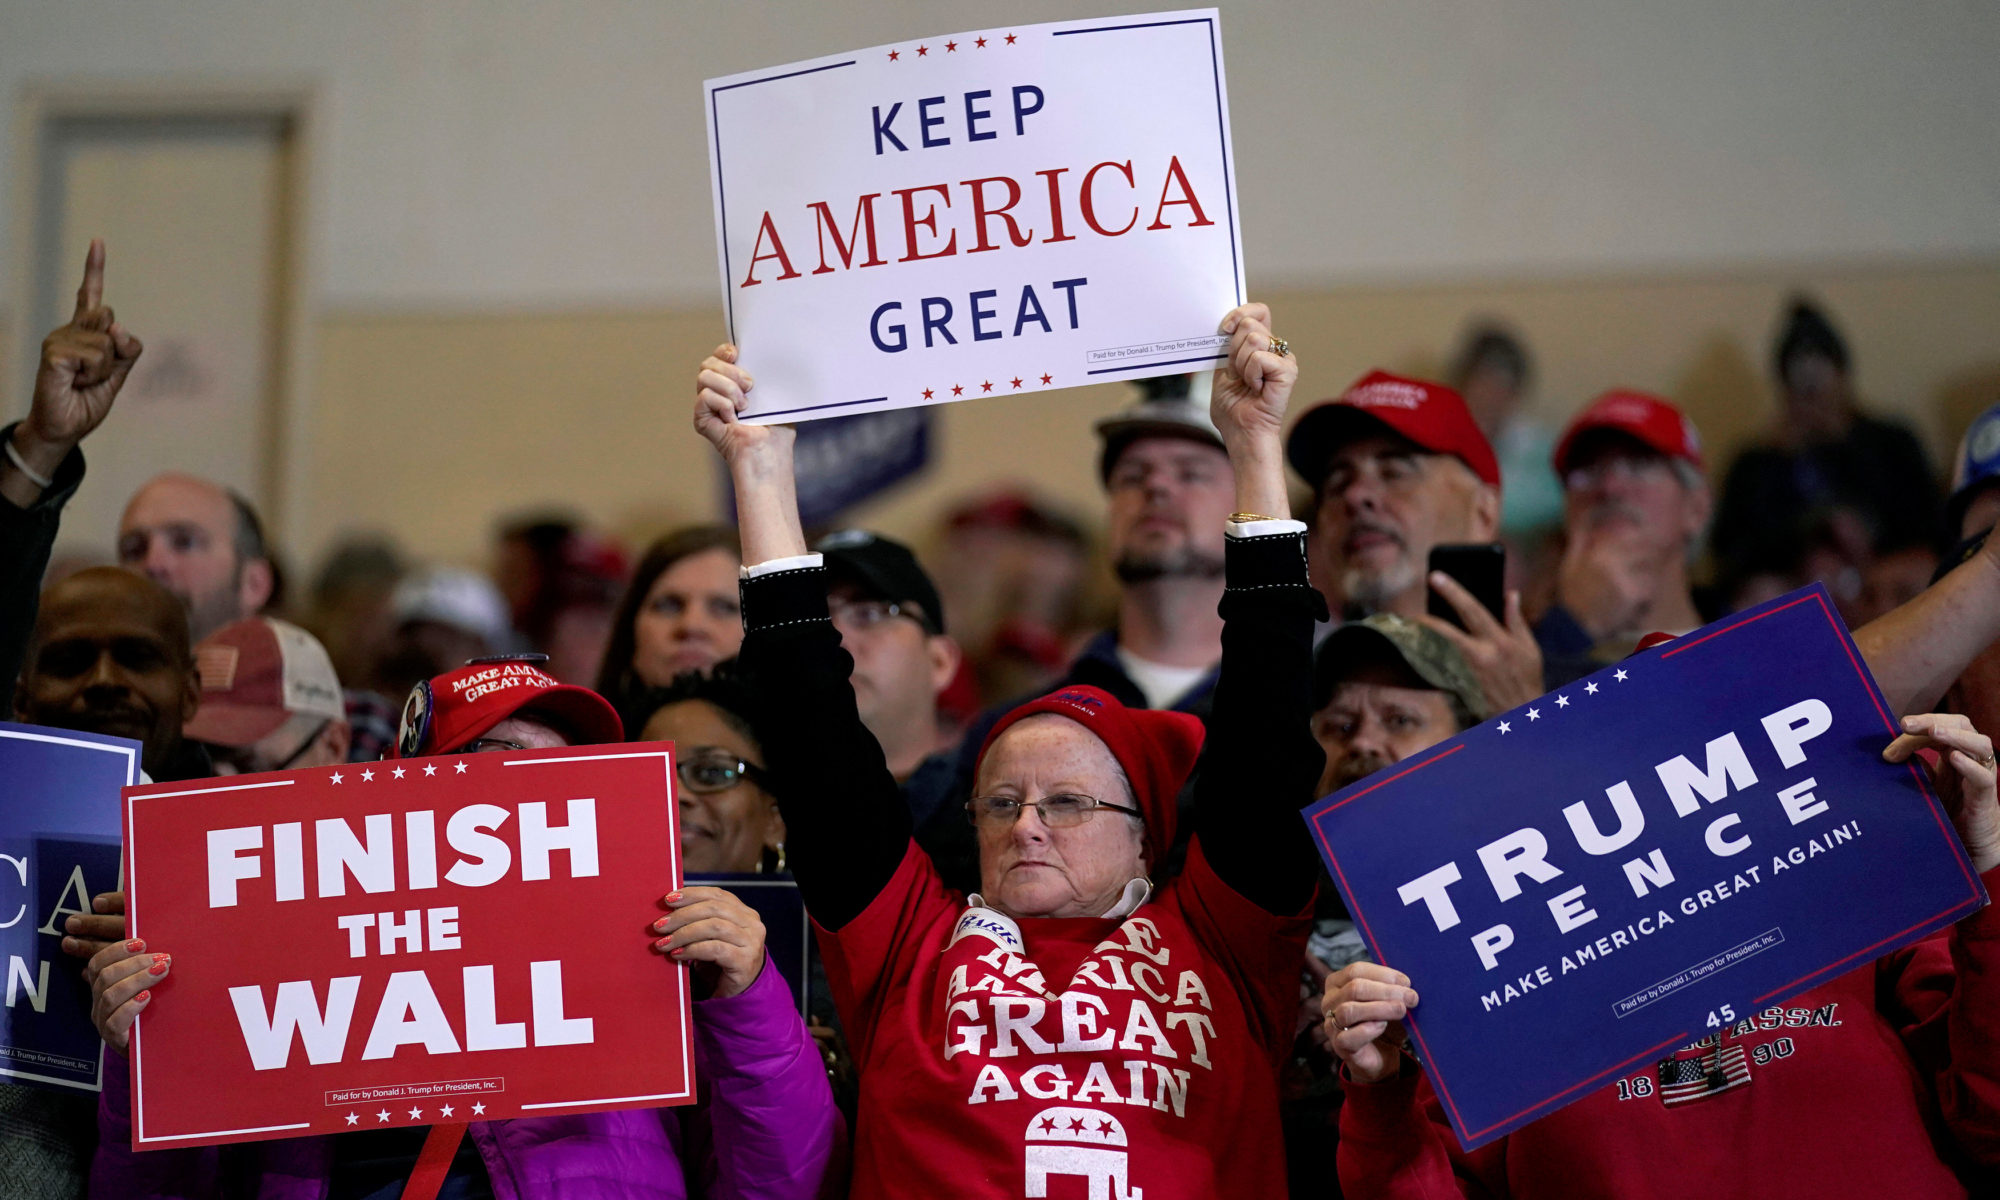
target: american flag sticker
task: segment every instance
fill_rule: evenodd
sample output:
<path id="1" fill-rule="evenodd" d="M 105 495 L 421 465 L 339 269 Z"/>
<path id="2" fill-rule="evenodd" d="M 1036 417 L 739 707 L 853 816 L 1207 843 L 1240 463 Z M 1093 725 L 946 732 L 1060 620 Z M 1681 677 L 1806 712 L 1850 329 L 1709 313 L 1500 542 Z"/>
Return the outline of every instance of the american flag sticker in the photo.
<path id="1" fill-rule="evenodd" d="M 1668 1107 L 1699 1101 L 1750 1083 L 1751 1074 L 1744 1047 L 1739 1044 L 1718 1050 L 1697 1043 L 1697 1049 L 1658 1062 L 1658 1077 L 1662 1102 Z"/>

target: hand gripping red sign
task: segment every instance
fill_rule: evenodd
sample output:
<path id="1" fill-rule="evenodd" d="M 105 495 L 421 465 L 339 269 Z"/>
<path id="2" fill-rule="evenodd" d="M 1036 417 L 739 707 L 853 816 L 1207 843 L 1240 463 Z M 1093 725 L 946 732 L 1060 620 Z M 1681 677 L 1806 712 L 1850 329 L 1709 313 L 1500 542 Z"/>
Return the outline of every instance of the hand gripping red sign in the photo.
<path id="1" fill-rule="evenodd" d="M 134 787 L 124 790 L 128 931 L 173 962 L 130 1036 L 133 1148 L 143 1150 L 446 1123 L 692 1103 L 695 1090 L 686 969 L 651 950 L 650 926 L 681 879 L 671 745 L 654 743 L 404 760 Z"/>

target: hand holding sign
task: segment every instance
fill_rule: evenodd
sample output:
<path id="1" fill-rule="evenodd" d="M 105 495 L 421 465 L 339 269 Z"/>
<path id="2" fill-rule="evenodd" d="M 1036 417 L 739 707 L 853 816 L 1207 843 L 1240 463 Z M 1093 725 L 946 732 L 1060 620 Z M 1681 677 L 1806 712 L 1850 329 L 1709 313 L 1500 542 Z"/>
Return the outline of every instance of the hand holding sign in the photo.
<path id="1" fill-rule="evenodd" d="M 655 948 L 673 959 L 690 965 L 702 995 L 724 998 L 740 994 L 754 983 L 765 965 L 765 929 L 756 911 L 723 888 L 694 886 L 668 895 L 663 900 L 672 912 L 652 925 L 654 932 L 665 935 L 654 943 Z"/>
<path id="2" fill-rule="evenodd" d="M 694 417 L 695 430 L 713 445 L 731 468 L 777 444 L 789 445 L 795 435 L 791 427 L 784 425 L 763 426 L 743 424 L 737 416 L 748 408 L 755 378 L 738 364 L 739 350 L 734 344 L 724 343 L 702 363 L 697 380 L 697 404 Z"/>
<path id="3" fill-rule="evenodd" d="M 1349 964 L 1327 978 L 1322 1004 L 1326 1034 L 1354 1082 L 1369 1085 L 1398 1073 L 1407 1039 L 1401 1021 L 1418 1002 L 1418 994 L 1410 988 L 1410 980 L 1400 972 L 1376 963 L 1362 961 Z"/>
<path id="4" fill-rule="evenodd" d="M 63 952 L 75 958 L 91 959 L 109 945 L 123 940 L 125 936 L 124 897 L 123 892 L 108 892 L 92 897 L 93 913 L 68 916 L 65 922 L 65 936 L 62 943 Z M 90 970 L 86 966 L 85 975 L 89 978 Z"/>
<path id="5" fill-rule="evenodd" d="M 131 1026 L 141 1011 L 151 1002 L 151 987 L 163 980 L 171 968 L 171 955 L 163 953 L 148 953 L 144 940 L 134 939 L 107 946 L 92 958 L 86 971 L 92 990 L 92 1020 L 106 1044 L 122 1054 L 127 1051 Z"/>
<path id="6" fill-rule="evenodd" d="M 1996 796 L 1995 750 L 1991 738 L 1972 727 L 1970 721 L 1960 714 L 1931 714 L 1911 715 L 1902 719 L 1903 732 L 1882 753 L 1888 762 L 1904 762 L 1919 750 L 1933 746 L 1941 752 L 1940 769 L 1932 773 L 1940 797 L 1952 819 L 1976 871 L 1983 873 L 2000 863 L 2000 796 Z"/>

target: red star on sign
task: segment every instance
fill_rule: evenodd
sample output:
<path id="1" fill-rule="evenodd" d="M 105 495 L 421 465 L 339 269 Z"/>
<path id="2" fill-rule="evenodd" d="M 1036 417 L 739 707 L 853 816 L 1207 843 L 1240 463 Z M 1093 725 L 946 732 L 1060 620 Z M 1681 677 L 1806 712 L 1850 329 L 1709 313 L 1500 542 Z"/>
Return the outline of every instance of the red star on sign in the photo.
<path id="1" fill-rule="evenodd" d="M 1052 376 L 1048 374 L 1043 374 L 1040 378 L 1041 383 L 1044 385 L 1050 384 L 1052 380 Z"/>
<path id="2" fill-rule="evenodd" d="M 975 46 L 978 48 L 984 48 L 988 42 L 984 37 L 980 37 L 975 40 Z"/>
<path id="3" fill-rule="evenodd" d="M 933 391 L 930 389 L 925 389 L 922 394 L 922 395 L 925 400 L 929 400 L 933 398 Z"/>
<path id="4" fill-rule="evenodd" d="M 899 59 L 899 51 L 891 50 L 888 54 L 888 56 L 891 61 L 895 61 Z"/>
<path id="5" fill-rule="evenodd" d="M 991 392 L 993 385 L 990 381 L 986 381 L 981 384 L 982 392 Z"/>
<path id="6" fill-rule="evenodd" d="M 1021 387 L 1023 383 L 1022 377 L 1014 377 L 1011 381 L 1012 386 L 1017 389 Z"/>
<path id="7" fill-rule="evenodd" d="M 962 386 L 958 385 L 954 385 L 952 389 L 953 396 L 957 396 L 962 394 L 963 390 Z"/>
<path id="8" fill-rule="evenodd" d="M 1011 33 L 1005 36 L 1005 40 L 1006 44 L 1011 45 L 1015 44 L 1016 40 L 1016 36 Z"/>
<path id="9" fill-rule="evenodd" d="M 955 52 L 956 48 L 956 43 L 952 41 L 948 41 L 946 44 L 946 48 L 947 52 Z"/>
<path id="10" fill-rule="evenodd" d="M 918 54 L 920 57 L 927 56 L 928 48 L 926 45 L 919 45 Z"/>

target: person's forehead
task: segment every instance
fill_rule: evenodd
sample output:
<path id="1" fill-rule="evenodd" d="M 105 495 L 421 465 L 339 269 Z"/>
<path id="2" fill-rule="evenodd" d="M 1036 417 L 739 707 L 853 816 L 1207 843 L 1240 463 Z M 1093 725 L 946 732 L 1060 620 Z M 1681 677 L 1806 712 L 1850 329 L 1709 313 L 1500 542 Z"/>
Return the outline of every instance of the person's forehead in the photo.
<path id="1" fill-rule="evenodd" d="M 1399 674 L 1390 664 L 1371 664 L 1351 674 L 1335 685 L 1325 710 L 1339 708 L 1352 709 L 1394 707 L 1448 710 L 1450 701 L 1445 692 L 1425 684 L 1405 666 Z"/>
<path id="2" fill-rule="evenodd" d="M 1347 465 L 1383 457 L 1402 457 L 1419 458 L 1430 457 L 1429 453 L 1408 439 L 1386 431 L 1365 433 L 1347 440 L 1335 446 L 1329 454 L 1329 465 Z"/>
<path id="3" fill-rule="evenodd" d="M 696 745 L 717 746 L 749 759 L 759 758 L 757 746 L 729 723 L 718 707 L 706 700 L 686 699 L 664 706 L 653 713 L 646 721 L 641 734 L 642 740 L 670 740 L 677 743 L 677 749 L 684 752 Z"/>
<path id="4" fill-rule="evenodd" d="M 1605 428 L 1588 430 L 1578 436 L 1569 456 L 1569 462 L 1572 469 L 1608 459 L 1620 459 L 1649 462 L 1666 460 L 1666 455 L 1633 434 L 1621 430 Z"/>
<path id="5" fill-rule="evenodd" d="M 139 637 L 172 645 L 182 618 L 178 601 L 140 576 L 119 571 L 93 572 L 66 580 L 43 597 L 38 622 L 43 643 L 82 639 L 106 641 L 126 637 Z"/>
<path id="6" fill-rule="evenodd" d="M 1077 722 L 1053 713 L 1038 713 L 1022 719 L 1010 726 L 997 738 L 982 762 L 982 776 L 988 768 L 1003 761 L 1013 770 L 1047 771 L 1062 774 L 1119 774 L 1122 770 L 1109 747 L 1091 731 Z"/>
<path id="7" fill-rule="evenodd" d="M 482 738 L 520 740 L 520 734 L 537 734 L 554 739 L 558 745 L 568 746 L 569 742 L 567 735 L 530 712 L 514 714 L 496 723 L 474 738 Z"/>
<path id="8" fill-rule="evenodd" d="M 725 548 L 712 547 L 685 555 L 663 569 L 654 584 L 654 591 L 679 591 L 698 590 L 725 584 L 732 593 L 736 586 L 736 575 L 739 564 L 735 555 Z"/>
<path id="9" fill-rule="evenodd" d="M 1121 452 L 1116 464 L 1179 465 L 1184 463 L 1227 464 L 1227 455 L 1223 450 L 1207 442 L 1188 437 L 1165 434 L 1136 436 Z"/>
<path id="10" fill-rule="evenodd" d="M 121 534 L 177 525 L 193 526 L 215 535 L 226 534 L 234 517 L 228 496 L 213 485 L 190 477 L 167 476 L 150 481 L 136 493 L 124 512 L 120 525 Z"/>

